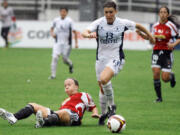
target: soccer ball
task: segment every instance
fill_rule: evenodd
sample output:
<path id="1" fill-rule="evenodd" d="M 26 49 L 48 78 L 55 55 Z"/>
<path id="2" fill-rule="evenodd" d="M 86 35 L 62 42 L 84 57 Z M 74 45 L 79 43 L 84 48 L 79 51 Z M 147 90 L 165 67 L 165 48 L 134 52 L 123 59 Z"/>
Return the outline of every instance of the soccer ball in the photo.
<path id="1" fill-rule="evenodd" d="M 107 124 L 107 126 L 109 130 L 113 133 L 117 133 L 121 132 L 125 129 L 126 125 L 126 122 L 124 118 L 120 115 L 113 115 L 108 119 Z"/>

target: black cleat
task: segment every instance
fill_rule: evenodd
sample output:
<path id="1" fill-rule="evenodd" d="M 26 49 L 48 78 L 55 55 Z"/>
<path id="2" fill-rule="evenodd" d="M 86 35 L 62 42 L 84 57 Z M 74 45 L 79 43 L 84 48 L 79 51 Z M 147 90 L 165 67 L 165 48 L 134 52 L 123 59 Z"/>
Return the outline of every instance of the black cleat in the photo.
<path id="1" fill-rule="evenodd" d="M 69 67 L 69 73 L 71 73 L 72 75 L 73 71 L 73 65 L 72 65 L 70 66 Z"/>
<path id="2" fill-rule="evenodd" d="M 105 120 L 113 115 L 115 115 L 116 109 L 116 105 L 110 105 L 112 106 L 108 106 L 108 112 L 105 114 L 101 115 L 101 117 L 99 119 L 99 125 L 105 125 Z"/>
<path id="3" fill-rule="evenodd" d="M 106 114 L 102 114 L 99 119 L 99 125 L 105 125 L 105 121 L 108 116 L 107 112 Z"/>
<path id="4" fill-rule="evenodd" d="M 111 116 L 116 114 L 116 105 L 110 105 L 112 106 L 108 106 L 108 112 L 107 115 L 108 113 L 108 118 L 111 117 Z"/>
<path id="5" fill-rule="evenodd" d="M 162 98 L 158 98 L 154 101 L 157 103 L 159 103 L 163 101 Z"/>
<path id="6" fill-rule="evenodd" d="M 173 89 L 174 86 L 175 88 L 176 82 L 174 73 L 171 73 L 171 76 L 170 85 Z"/>

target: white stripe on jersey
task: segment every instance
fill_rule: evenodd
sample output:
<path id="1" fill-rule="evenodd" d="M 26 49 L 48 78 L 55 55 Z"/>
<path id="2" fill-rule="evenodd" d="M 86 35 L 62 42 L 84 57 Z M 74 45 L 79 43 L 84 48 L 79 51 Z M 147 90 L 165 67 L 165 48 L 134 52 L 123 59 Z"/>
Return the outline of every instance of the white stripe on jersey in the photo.
<path id="1" fill-rule="evenodd" d="M 81 92 L 82 94 L 81 99 L 85 105 L 86 107 L 86 109 L 88 112 L 90 107 L 94 107 L 95 105 L 93 101 L 91 96 L 87 93 L 83 92 Z"/>
<path id="2" fill-rule="evenodd" d="M 124 32 L 127 30 L 135 30 L 135 22 L 125 19 L 121 19 L 117 17 L 115 19 L 114 23 L 111 25 L 107 24 L 107 21 L 105 17 L 101 17 L 103 18 L 100 18 L 91 23 L 87 28 L 89 31 L 93 32 L 97 32 L 98 40 L 97 55 L 97 59 L 119 59 L 120 57 L 120 47 L 123 43 Z"/>
<path id="3" fill-rule="evenodd" d="M 169 21 L 166 23 L 167 27 L 168 25 L 171 30 L 171 34 L 172 36 L 176 36 L 178 34 L 178 30 L 174 23 L 173 23 L 170 21 Z"/>
<path id="4" fill-rule="evenodd" d="M 55 18 L 53 22 L 52 27 L 54 30 L 55 35 L 56 33 L 57 39 L 57 43 L 60 44 L 68 44 L 69 42 L 69 37 L 71 33 L 72 35 L 71 31 L 75 30 L 74 27 L 74 26 L 73 22 L 71 18 L 67 17 L 63 19 L 60 18 L 62 17 L 58 17 L 56 18 Z"/>

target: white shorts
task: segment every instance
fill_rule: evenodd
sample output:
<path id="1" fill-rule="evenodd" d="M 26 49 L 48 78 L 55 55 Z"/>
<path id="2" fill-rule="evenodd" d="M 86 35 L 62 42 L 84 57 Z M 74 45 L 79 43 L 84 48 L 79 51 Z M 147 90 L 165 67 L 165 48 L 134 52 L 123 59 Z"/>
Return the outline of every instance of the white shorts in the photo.
<path id="1" fill-rule="evenodd" d="M 53 47 L 53 49 L 52 56 L 55 57 L 62 55 L 62 56 L 69 57 L 71 49 L 72 48 L 71 45 L 65 44 L 61 44 L 55 43 Z"/>
<path id="2" fill-rule="evenodd" d="M 121 61 L 118 59 L 113 59 L 109 60 L 97 60 L 96 63 L 96 76 L 98 81 L 100 81 L 100 76 L 101 72 L 106 68 L 104 67 L 108 67 L 112 69 L 114 73 L 114 75 L 117 75 L 123 68 L 124 63 L 125 65 L 125 61 L 123 58 Z"/>

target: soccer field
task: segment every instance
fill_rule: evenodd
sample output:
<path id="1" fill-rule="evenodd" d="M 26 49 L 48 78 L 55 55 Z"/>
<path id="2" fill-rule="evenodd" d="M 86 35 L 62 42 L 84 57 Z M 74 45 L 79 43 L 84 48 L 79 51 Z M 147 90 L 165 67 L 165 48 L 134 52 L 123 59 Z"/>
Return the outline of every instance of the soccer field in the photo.
<path id="1" fill-rule="evenodd" d="M 64 91 L 64 80 L 68 77 L 73 77 L 80 81 L 80 90 L 85 91 L 91 94 L 98 108 L 100 109 L 98 99 L 99 90 L 96 79 L 95 70 L 95 50 L 73 50 L 70 57 L 74 63 L 75 71 L 73 74 L 69 74 L 68 67 L 62 63 L 62 60 L 59 61 L 57 74 L 57 78 L 54 80 L 48 80 L 48 76 L 50 75 L 51 49 L 30 49 L 10 48 L 8 49 L 0 48 L 0 108 L 4 108 L 11 112 L 16 112 L 30 102 L 35 102 L 51 108 L 53 110 L 57 110 L 63 100 L 67 97 Z M 162 83 L 163 103 L 155 103 L 153 102 L 156 98 L 153 86 L 152 72 L 150 67 L 151 59 L 151 51 L 129 51 L 125 50 L 126 60 L 124 68 L 116 77 L 111 80 L 114 88 L 115 98 L 115 102 L 117 106 L 117 114 L 120 114 L 125 117 L 127 123 L 126 130 L 121 134 L 128 135 L 180 135 L 180 58 L 180 51 L 174 51 L 175 64 L 173 70 L 176 76 L 177 84 L 175 88 L 171 88 L 169 83 Z M 108 131 L 107 126 L 98 126 L 98 120 L 91 118 L 91 113 L 86 112 L 82 122 L 84 123 L 79 127 L 54 127 L 35 129 L 34 127 L 35 123 L 35 119 L 34 115 L 27 119 L 18 122 L 12 126 L 6 121 L 0 118 L 0 135 L 106 135 L 113 134 Z"/>

